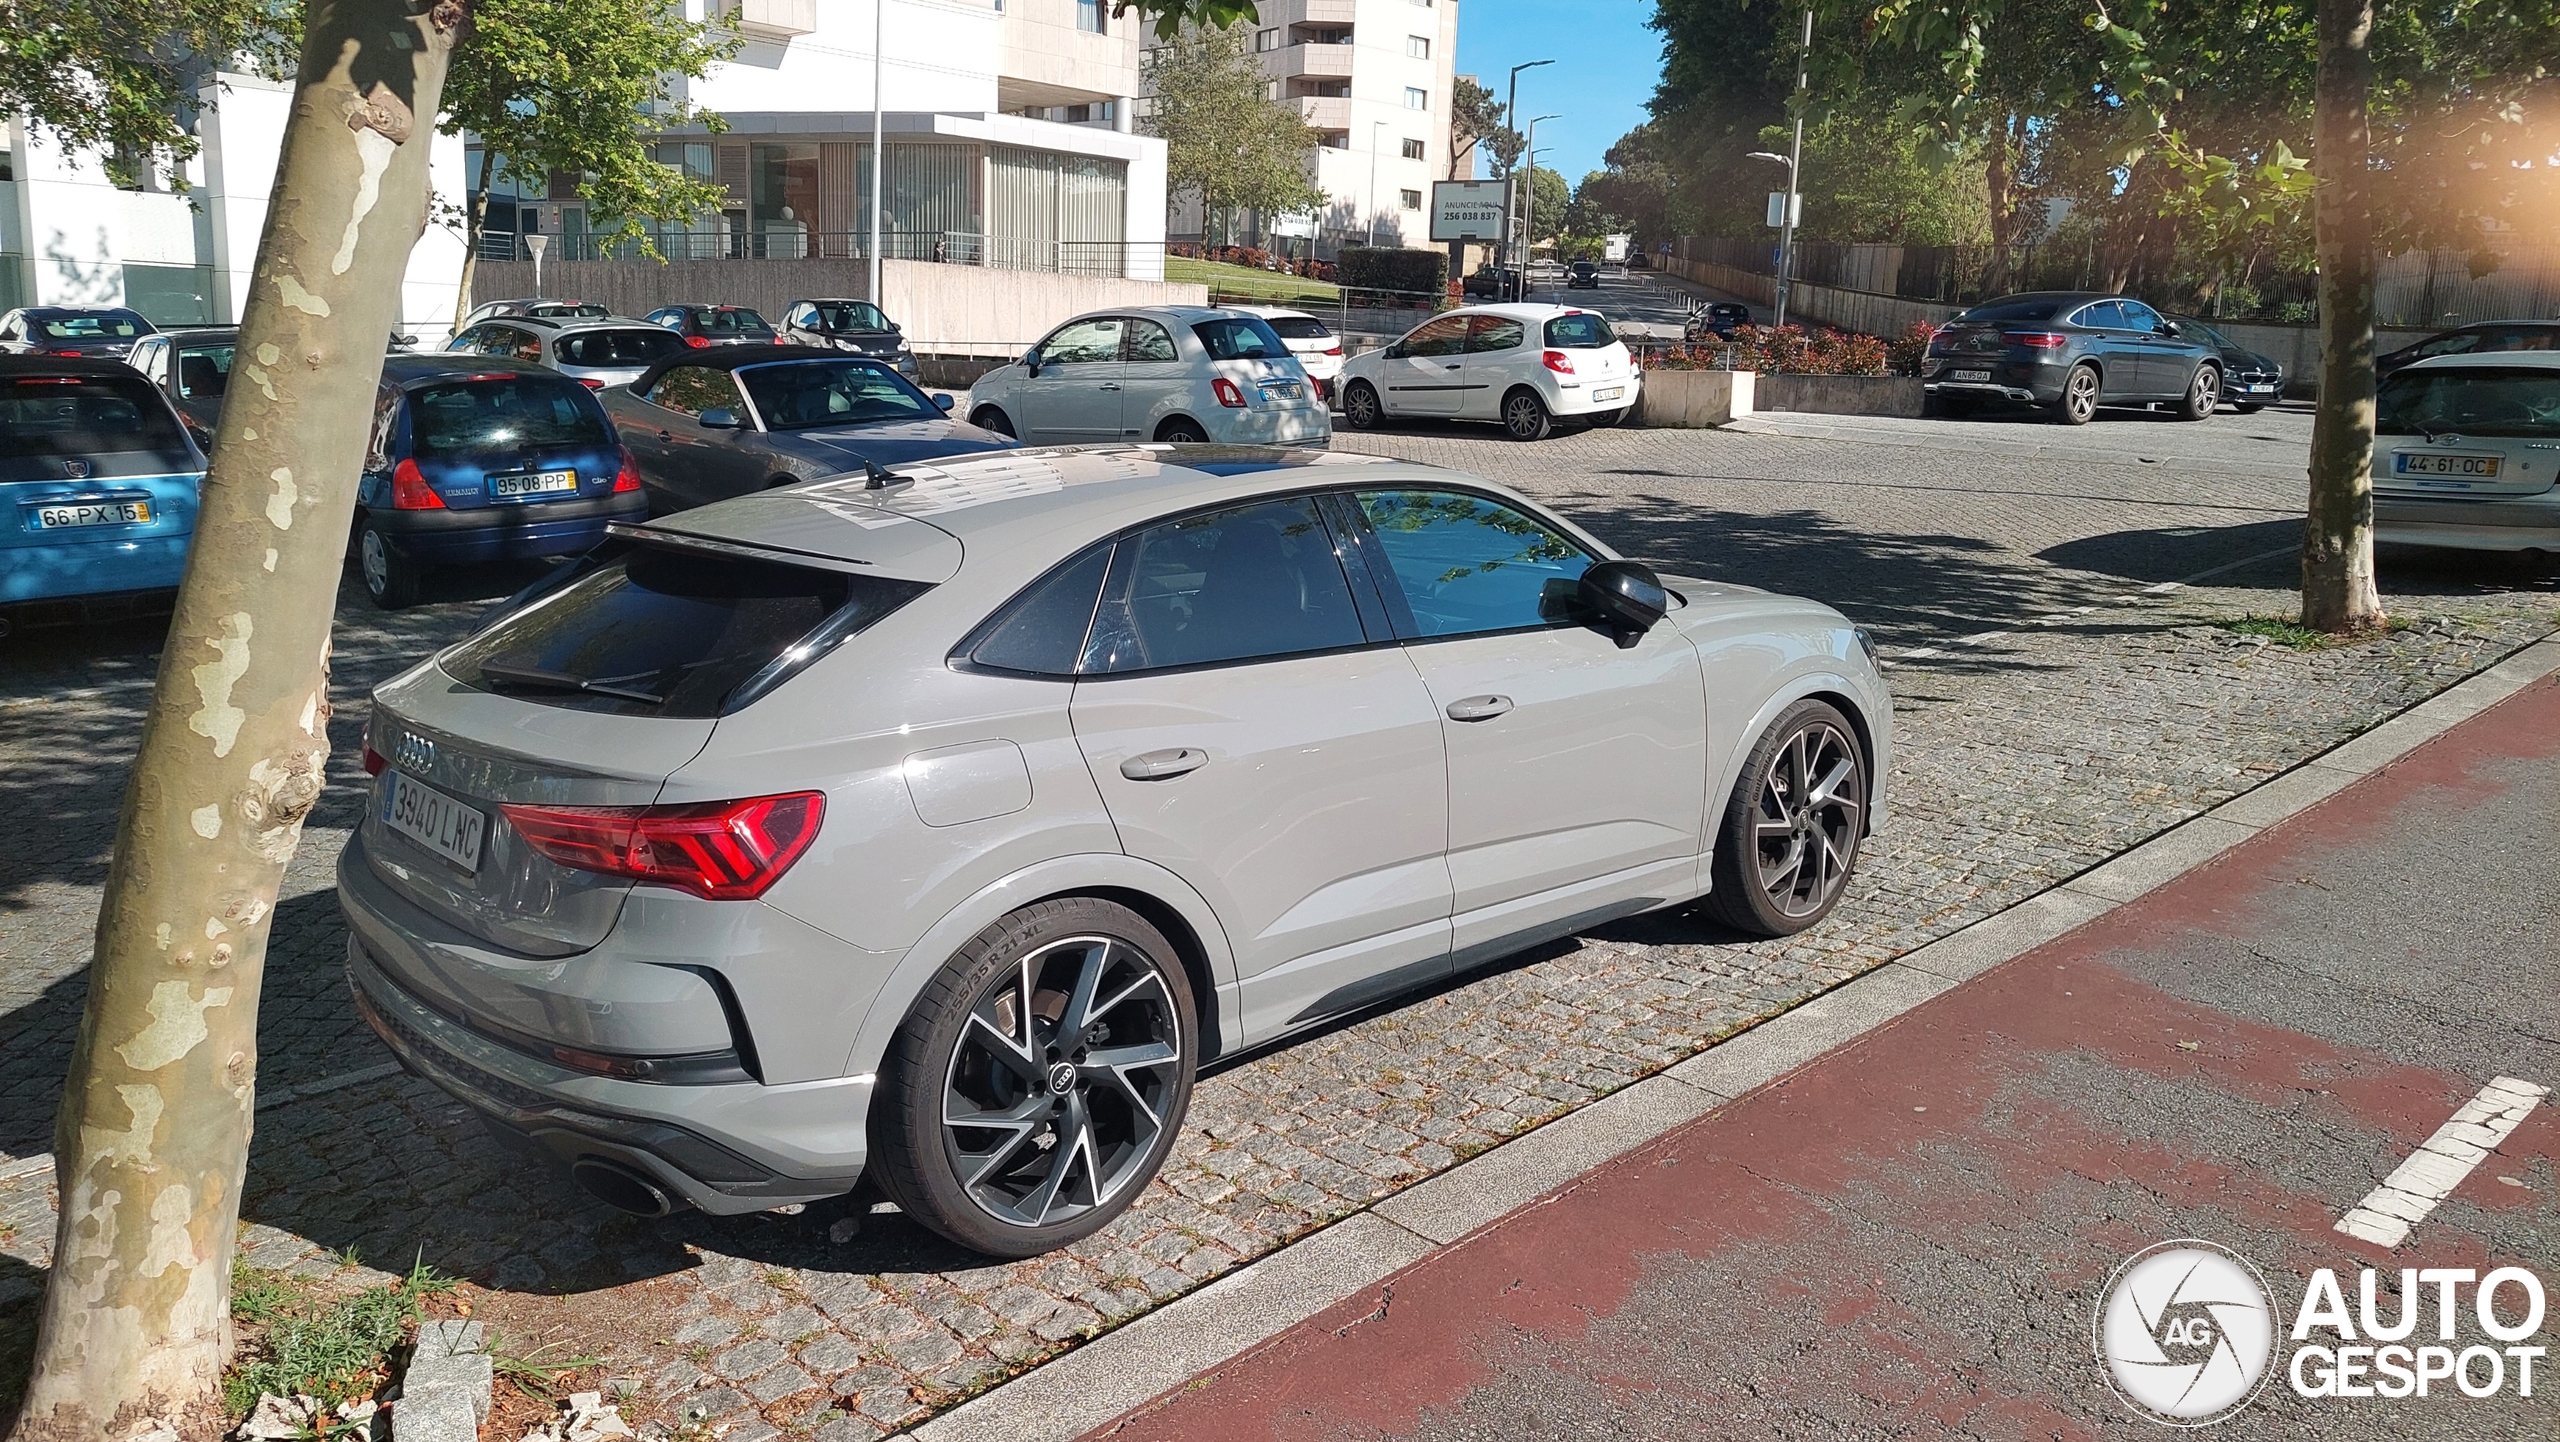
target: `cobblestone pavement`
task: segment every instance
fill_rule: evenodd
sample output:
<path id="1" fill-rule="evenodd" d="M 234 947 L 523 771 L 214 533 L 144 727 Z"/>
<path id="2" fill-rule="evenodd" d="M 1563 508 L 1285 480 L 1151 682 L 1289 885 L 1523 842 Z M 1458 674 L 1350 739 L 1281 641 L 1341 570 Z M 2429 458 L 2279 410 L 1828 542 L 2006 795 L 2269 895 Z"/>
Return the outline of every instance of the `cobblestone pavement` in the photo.
<path id="1" fill-rule="evenodd" d="M 361 793 L 354 755 L 363 688 L 464 625 L 481 602 L 450 601 L 385 619 L 354 598 L 341 607 L 335 786 L 301 849 L 279 917 L 262 1006 L 264 1097 L 244 1205 L 251 1265 L 324 1271 L 344 1249 L 393 1268 L 417 1258 L 488 1287 L 476 1313 L 526 1336 L 568 1336 L 634 1389 L 633 1415 L 728 1424 L 730 1442 L 808 1431 L 838 1442 L 892 1429 L 1460 1159 L 1640 1077 L 1922 942 L 1997 911 L 2365 727 L 2560 624 L 2560 598 L 2547 578 L 2498 562 L 2390 558 L 2383 581 L 2407 627 L 2381 643 L 2297 651 L 2222 624 L 2284 609 L 2301 483 L 2258 467 L 2217 469 L 2205 444 L 2180 435 L 2177 465 L 2108 459 L 2149 445 L 2154 423 L 2131 419 L 2033 437 L 2047 448 L 1952 451 L 1904 436 L 1605 431 L 1525 447 L 1461 427 L 1345 439 L 1343 445 L 1468 468 L 1545 496 L 1630 553 L 1675 569 L 1820 596 L 1876 629 L 1894 668 L 1902 746 L 1890 787 L 1894 819 L 1873 841 L 1851 897 L 1823 926 L 1784 943 L 1743 943 L 1687 913 L 1640 919 L 1514 957 L 1423 996 L 1205 1077 L 1165 1176 L 1112 1228 L 1060 1254 L 1012 1265 L 978 1266 L 867 1199 L 739 1219 L 618 1217 L 515 1161 L 430 1086 L 389 1075 L 344 1081 L 385 1058 L 347 1012 L 329 871 Z M 121 778 L 152 672 L 148 626 L 0 651 L 0 787 L 14 842 L 0 862 L 0 1153 L 26 1157 L 46 1146 Z M 0 1400 L 15 1386 L 53 1227 L 47 1174 L 0 1163 Z M 2308 419 L 2271 411 L 2230 426 L 2233 451 L 2299 442 Z"/>

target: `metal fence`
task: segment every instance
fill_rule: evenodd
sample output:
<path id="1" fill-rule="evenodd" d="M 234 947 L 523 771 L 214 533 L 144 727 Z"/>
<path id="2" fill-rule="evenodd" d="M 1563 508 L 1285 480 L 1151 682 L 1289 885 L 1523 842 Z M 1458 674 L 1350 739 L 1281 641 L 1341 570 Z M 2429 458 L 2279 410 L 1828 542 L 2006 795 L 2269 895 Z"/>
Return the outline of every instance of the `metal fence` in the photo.
<path id="1" fill-rule="evenodd" d="M 990 236 L 969 230 L 882 231 L 879 248 L 884 258 L 1079 275 L 1125 277 L 1134 272 L 1148 279 L 1160 275 L 1164 244 Z M 654 235 L 657 254 L 668 261 L 846 259 L 868 261 L 873 239 L 867 230 L 824 232 L 771 230 L 669 230 Z M 611 234 L 549 235 L 545 241 L 545 262 L 645 259 L 647 252 L 639 241 Z M 513 232 L 487 231 L 480 236 L 479 257 L 490 262 L 531 261 L 530 236 Z"/>

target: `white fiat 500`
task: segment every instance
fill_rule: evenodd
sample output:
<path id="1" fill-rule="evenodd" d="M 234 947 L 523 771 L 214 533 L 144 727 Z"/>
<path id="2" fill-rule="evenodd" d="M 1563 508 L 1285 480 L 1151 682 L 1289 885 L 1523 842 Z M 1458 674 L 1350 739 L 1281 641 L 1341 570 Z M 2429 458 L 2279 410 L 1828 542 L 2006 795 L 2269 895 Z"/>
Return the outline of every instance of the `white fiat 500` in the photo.
<path id="1" fill-rule="evenodd" d="M 1166 307 L 1094 313 L 1070 319 L 1016 361 L 981 376 L 968 393 L 966 415 L 977 427 L 1037 444 L 1093 443 L 1123 440 L 1324 446 L 1331 438 L 1331 411 L 1286 341 L 1260 316 L 1229 309 Z"/>
<path id="2" fill-rule="evenodd" d="M 2394 373 L 2379 389 L 2373 473 L 2377 538 L 2383 541 L 2478 550 L 2560 551 L 2560 352 L 2503 352 L 2444 356 L 2421 361 Z"/>
<path id="3" fill-rule="evenodd" d="M 1391 418 L 1439 418 L 1499 422 L 1514 439 L 1530 441 L 1546 438 L 1559 418 L 1608 427 L 1624 419 L 1640 398 L 1643 377 L 1605 317 L 1590 310 L 1543 304 L 1514 304 L 1463 308 L 1437 316 L 1386 347 L 1347 361 L 1340 380 L 1344 418 L 1355 429 L 1370 429 Z"/>
<path id="4" fill-rule="evenodd" d="M 1001 452 L 781 487 L 615 531 L 616 541 L 376 692 L 366 740 L 374 803 L 339 861 L 356 1006 L 407 1065 L 565 1163 L 597 1198 L 637 1212 L 749 1212 L 846 1193 L 867 1173 L 919 1223 L 981 1252 L 1024 1257 L 1089 1235 L 1130 1203 L 1173 1146 L 1197 1069 L 1608 920 L 1691 905 L 1759 937 L 1800 932 L 1841 903 L 1891 770 L 1892 703 L 1861 631 L 1823 604 L 1653 572 L 1523 497 L 1470 476 L 1403 462 L 1302 450 L 1131 444 Z"/>

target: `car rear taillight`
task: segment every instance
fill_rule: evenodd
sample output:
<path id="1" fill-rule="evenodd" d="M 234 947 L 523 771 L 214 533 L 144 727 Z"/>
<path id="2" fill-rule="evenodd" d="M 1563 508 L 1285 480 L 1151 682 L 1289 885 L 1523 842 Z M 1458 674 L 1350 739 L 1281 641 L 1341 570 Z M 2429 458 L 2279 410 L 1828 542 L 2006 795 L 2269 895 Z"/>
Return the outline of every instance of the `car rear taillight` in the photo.
<path id="1" fill-rule="evenodd" d="M 1542 356 L 1542 364 L 1548 369 L 1556 373 L 1569 375 L 1575 373 L 1575 367 L 1572 358 L 1567 352 L 1556 350 L 1546 350 Z"/>
<path id="2" fill-rule="evenodd" d="M 579 377 L 580 383 L 588 389 L 601 391 L 605 386 L 605 382 L 599 379 L 590 377 Z"/>
<path id="3" fill-rule="evenodd" d="M 2012 332 L 2005 337 L 2009 342 L 2038 349 L 2052 349 L 2064 347 L 2069 343 L 2069 337 L 2060 333 L 2044 332 Z"/>
<path id="4" fill-rule="evenodd" d="M 636 462 L 626 447 L 620 451 L 620 465 L 612 489 L 617 493 L 637 491 L 643 488 L 641 479 L 636 469 Z"/>
<path id="5" fill-rule="evenodd" d="M 1323 351 L 1324 355 L 1331 357 L 1340 357 L 1344 353 L 1341 345 L 1337 342 Z"/>
<path id="6" fill-rule="evenodd" d="M 70 358 L 82 358 L 84 353 L 78 350 L 65 349 L 48 353 L 54 357 Z"/>
<path id="7" fill-rule="evenodd" d="M 707 338 L 700 336 L 684 336 L 686 346 L 693 348 L 707 348 L 711 345 Z"/>
<path id="8" fill-rule="evenodd" d="M 379 776 L 387 767 L 387 761 L 374 746 L 372 739 L 372 722 L 369 717 L 363 731 L 362 752 L 363 765 L 368 776 Z"/>
<path id="9" fill-rule="evenodd" d="M 395 466 L 393 473 L 393 508 L 398 510 L 444 509 L 446 503 L 427 481 L 414 460 L 404 459 Z"/>
<path id="10" fill-rule="evenodd" d="M 1246 408 L 1247 402 L 1239 386 L 1227 377 L 1215 377 L 1212 381 L 1212 389 L 1220 405 L 1229 408 Z"/>
<path id="11" fill-rule="evenodd" d="M 754 899 L 774 884 L 812 843 L 822 823 L 825 803 L 822 793 L 801 792 L 723 802 L 647 807 L 561 807 L 507 804 L 499 808 L 528 845 L 556 863 L 575 869 L 671 887 L 708 899 Z"/>

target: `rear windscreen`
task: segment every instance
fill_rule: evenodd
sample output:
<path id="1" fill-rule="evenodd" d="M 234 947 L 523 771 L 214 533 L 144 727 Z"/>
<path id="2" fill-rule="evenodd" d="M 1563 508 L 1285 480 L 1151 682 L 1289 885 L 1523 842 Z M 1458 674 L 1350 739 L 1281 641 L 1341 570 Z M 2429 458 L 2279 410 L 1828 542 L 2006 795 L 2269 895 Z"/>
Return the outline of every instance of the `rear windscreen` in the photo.
<path id="1" fill-rule="evenodd" d="M 555 347 L 562 362 L 583 367 L 643 366 L 668 354 L 685 350 L 682 338 L 660 327 L 633 328 L 580 332 L 561 338 Z"/>
<path id="2" fill-rule="evenodd" d="M 109 310 L 83 314 L 31 317 L 34 326 L 46 339 L 73 342 L 134 338 L 153 331 L 151 325 L 135 312 L 124 310 Z"/>
<path id="3" fill-rule="evenodd" d="M 1214 361 L 1289 358 L 1290 352 L 1272 327 L 1259 317 L 1234 317 L 1209 320 L 1195 324 L 1192 328 Z"/>
<path id="4" fill-rule="evenodd" d="M 1545 344 L 1550 347 L 1565 349 L 1590 349 L 1604 347 L 1615 343 L 1616 337 L 1605 318 L 1593 312 L 1580 312 L 1556 317 L 1547 322 L 1545 328 Z"/>
<path id="5" fill-rule="evenodd" d="M 1270 328 L 1285 340 L 1307 340 L 1330 339 L 1332 334 L 1323 323 L 1311 317 L 1295 316 L 1269 317 L 1266 322 Z"/>
<path id="6" fill-rule="evenodd" d="M 188 447 L 171 412 L 146 381 L 138 375 L 22 376 L 0 379 L 0 460 L 156 452 L 183 459 Z"/>
<path id="7" fill-rule="evenodd" d="M 717 308 L 696 312 L 701 333 L 707 336 L 734 336 L 771 337 L 775 332 L 756 311 L 740 308 Z"/>
<path id="8" fill-rule="evenodd" d="M 575 709 L 694 719 L 718 716 L 753 698 L 740 689 L 790 651 L 798 665 L 894 611 L 929 586 L 746 557 L 640 544 L 611 559 L 584 563 L 586 570 L 445 654 L 441 666 L 456 679 L 481 689 Z M 753 694 L 761 694 L 778 678 L 768 675 Z"/>
<path id="9" fill-rule="evenodd" d="M 411 453 L 421 459 L 467 456 L 551 446 L 607 446 L 613 443 L 605 416 L 585 388 L 554 373 L 483 378 L 422 386 L 410 393 Z"/>
<path id="10" fill-rule="evenodd" d="M 1991 302 L 1966 310 L 1955 318 L 1956 323 L 2042 323 L 2051 320 L 2061 303 L 2050 298 Z"/>
<path id="11" fill-rule="evenodd" d="M 2400 372 L 2382 384 L 2377 399 L 2376 432 L 2388 435 L 2459 433 L 2463 435 L 2560 439 L 2560 368 L 2511 368 L 2413 369 Z"/>

